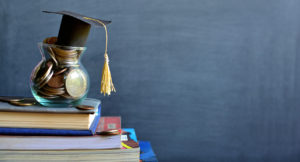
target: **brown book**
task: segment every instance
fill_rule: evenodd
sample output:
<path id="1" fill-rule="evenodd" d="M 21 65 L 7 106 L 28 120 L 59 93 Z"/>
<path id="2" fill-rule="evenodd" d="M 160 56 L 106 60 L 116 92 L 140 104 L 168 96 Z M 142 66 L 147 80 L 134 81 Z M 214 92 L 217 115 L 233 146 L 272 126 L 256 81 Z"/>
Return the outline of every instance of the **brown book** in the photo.
<path id="1" fill-rule="evenodd" d="M 3 102 L 0 102 L 0 127 L 25 128 L 33 128 L 56 129 L 61 129 L 84 130 L 88 130 L 93 122 L 95 118 L 98 114 L 100 102 L 100 100 L 94 99 L 88 99 L 84 100 L 82 104 L 87 105 L 93 106 L 95 108 L 91 110 L 80 110 L 73 107 L 61 107 L 63 108 L 46 107 L 39 105 L 28 106 L 24 107 L 16 106 Z"/>

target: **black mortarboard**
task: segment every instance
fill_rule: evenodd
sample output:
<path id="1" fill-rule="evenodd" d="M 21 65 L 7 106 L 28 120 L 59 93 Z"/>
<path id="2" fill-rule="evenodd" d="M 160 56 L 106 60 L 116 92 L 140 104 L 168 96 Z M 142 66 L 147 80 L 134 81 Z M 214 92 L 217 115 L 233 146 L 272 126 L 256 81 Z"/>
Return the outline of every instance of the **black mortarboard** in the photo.
<path id="1" fill-rule="evenodd" d="M 49 13 L 59 14 L 63 15 L 57 40 L 56 44 L 58 45 L 67 46 L 84 47 L 90 30 L 91 25 L 96 27 L 100 27 L 104 25 L 100 23 L 99 22 L 99 21 L 105 24 L 108 24 L 112 22 L 88 17 L 75 13 L 67 11 L 60 11 L 56 12 L 48 11 L 44 11 L 42 12 Z"/>

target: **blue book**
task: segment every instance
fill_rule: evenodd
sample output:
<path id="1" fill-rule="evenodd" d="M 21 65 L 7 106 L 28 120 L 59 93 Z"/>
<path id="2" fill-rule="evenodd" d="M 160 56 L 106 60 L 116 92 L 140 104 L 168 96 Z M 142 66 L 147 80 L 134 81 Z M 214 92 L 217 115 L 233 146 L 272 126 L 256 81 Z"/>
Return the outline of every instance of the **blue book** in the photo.
<path id="1" fill-rule="evenodd" d="M 55 135 L 76 136 L 83 136 L 94 135 L 97 127 L 100 120 L 101 114 L 101 104 L 99 100 L 93 99 L 86 99 L 83 103 L 87 105 L 91 105 L 95 106 L 95 110 L 86 110 L 88 111 L 81 110 L 77 110 L 74 108 L 48 108 L 48 107 L 41 110 L 39 106 L 37 106 L 36 110 L 47 113 L 52 112 L 52 113 L 73 114 L 95 114 L 93 121 L 88 129 L 56 129 L 51 128 L 51 129 L 38 128 L 6 127 L 0 127 L 0 134 L 13 135 Z M 26 109 L 26 107 L 19 107 L 15 108 L 9 107 L 9 108 L 14 110 L 18 109 L 18 110 L 14 112 L 19 112 L 23 110 L 21 109 Z M 35 112 L 35 107 L 30 107 L 24 112 Z M 2 112 L 0 107 L 0 114 Z M 7 113 L 4 110 L 3 113 Z M 2 105 L 2 109 L 4 109 L 3 107 Z M 1 122 L 0 120 L 0 124 L 1 126 Z M 6 108 L 7 110 L 7 105 Z M 13 112 L 15 111 L 10 111 Z"/>
<path id="2" fill-rule="evenodd" d="M 140 148 L 140 160 L 143 162 L 158 162 L 158 161 L 154 152 L 149 141 L 138 141 L 137 138 L 134 128 L 123 128 L 122 130 L 126 132 L 128 132 L 128 137 L 129 135 L 130 140 L 132 140 L 136 142 L 138 142 L 138 144 Z M 136 145 L 131 143 L 130 147 L 132 145 Z"/>
<path id="3" fill-rule="evenodd" d="M 144 162 L 156 162 L 158 161 L 154 152 L 149 141 L 139 141 L 140 150 L 141 152 L 140 156 L 140 160 L 142 160 Z"/>

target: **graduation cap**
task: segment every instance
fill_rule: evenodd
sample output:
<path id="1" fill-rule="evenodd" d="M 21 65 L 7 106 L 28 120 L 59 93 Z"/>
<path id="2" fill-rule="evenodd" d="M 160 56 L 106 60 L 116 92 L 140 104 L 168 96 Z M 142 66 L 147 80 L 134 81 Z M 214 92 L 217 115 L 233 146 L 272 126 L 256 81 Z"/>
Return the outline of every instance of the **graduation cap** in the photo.
<path id="1" fill-rule="evenodd" d="M 105 60 L 102 73 L 101 86 L 101 93 L 108 94 L 109 96 L 113 90 L 115 93 L 115 89 L 113 84 L 109 67 L 109 61 L 107 53 L 107 49 L 108 37 L 106 25 L 107 24 L 111 23 L 111 21 L 107 21 L 89 17 L 76 13 L 68 11 L 60 11 L 56 12 L 50 11 L 44 11 L 42 12 L 48 13 L 59 14 L 63 16 L 62 18 L 58 36 L 57 37 L 56 45 L 65 46 L 84 47 L 89 34 L 89 33 L 91 26 L 100 27 L 104 27 L 106 35 L 105 54 L 104 53 Z"/>
<path id="2" fill-rule="evenodd" d="M 59 33 L 58 35 L 56 44 L 58 45 L 67 46 L 84 47 L 89 34 L 89 33 L 91 26 L 100 27 L 102 27 L 107 24 L 111 23 L 111 21 L 108 21 L 92 18 L 75 13 L 67 11 L 60 11 L 56 12 L 48 11 L 43 11 L 43 12 L 63 15 L 61 22 Z"/>

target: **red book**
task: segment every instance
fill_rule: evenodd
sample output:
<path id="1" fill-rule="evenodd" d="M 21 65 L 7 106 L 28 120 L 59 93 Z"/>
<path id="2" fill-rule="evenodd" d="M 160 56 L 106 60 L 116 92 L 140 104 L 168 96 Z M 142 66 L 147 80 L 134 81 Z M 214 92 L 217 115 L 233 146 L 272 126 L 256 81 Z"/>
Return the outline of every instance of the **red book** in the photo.
<path id="1" fill-rule="evenodd" d="M 121 128 L 121 117 L 119 116 L 104 116 L 100 118 L 100 121 L 97 127 L 96 132 L 102 132 L 110 130 L 116 129 L 120 130 Z"/>

